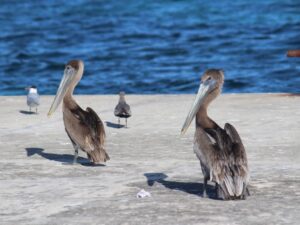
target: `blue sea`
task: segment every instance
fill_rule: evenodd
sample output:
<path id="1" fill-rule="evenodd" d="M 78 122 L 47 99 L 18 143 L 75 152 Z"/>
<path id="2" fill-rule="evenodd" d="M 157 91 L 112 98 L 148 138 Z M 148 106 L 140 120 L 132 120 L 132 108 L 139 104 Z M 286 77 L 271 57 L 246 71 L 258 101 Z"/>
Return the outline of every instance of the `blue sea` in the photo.
<path id="1" fill-rule="evenodd" d="M 84 76 L 74 92 L 78 94 L 115 94 L 122 90 L 128 93 L 153 94 L 196 93 L 200 76 L 207 68 L 222 68 L 225 72 L 225 81 L 224 92 L 230 93 L 261 92 L 300 92 L 300 58 L 286 58 L 286 52 L 290 49 L 300 49 L 300 0 L 244 0 L 234 1 L 158 0 L 107 1 L 78 0 L 66 1 L 42 1 L 2 0 L 0 7 L 0 95 L 26 95 L 24 88 L 30 85 L 37 85 L 40 94 L 55 94 L 64 70 L 64 66 L 70 59 L 82 59 L 85 64 Z"/>

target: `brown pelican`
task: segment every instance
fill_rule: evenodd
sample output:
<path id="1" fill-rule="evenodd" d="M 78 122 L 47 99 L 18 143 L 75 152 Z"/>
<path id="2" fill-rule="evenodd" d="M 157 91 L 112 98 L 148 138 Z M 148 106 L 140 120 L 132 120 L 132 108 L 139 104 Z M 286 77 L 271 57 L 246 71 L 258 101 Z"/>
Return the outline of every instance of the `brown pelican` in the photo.
<path id="1" fill-rule="evenodd" d="M 105 130 L 102 121 L 94 111 L 88 107 L 84 110 L 77 104 L 73 97 L 73 92 L 75 87 L 80 80 L 83 74 L 84 66 L 83 62 L 80 60 L 72 60 L 65 66 L 64 74 L 58 89 L 54 100 L 48 113 L 49 117 L 57 108 L 62 100 L 63 102 L 63 119 L 66 131 L 73 145 L 75 152 L 73 163 L 76 163 L 78 155 L 78 149 L 80 149 L 87 153 L 88 158 L 94 163 L 100 163 L 110 159 L 104 148 Z"/>
<path id="2" fill-rule="evenodd" d="M 116 107 L 115 106 L 114 114 L 116 117 L 120 117 L 118 119 L 119 127 L 120 125 L 120 118 L 125 118 L 126 124 L 126 128 L 127 126 L 127 118 L 131 117 L 131 113 L 130 106 L 126 103 L 125 98 L 125 92 L 120 92 L 119 97 L 119 101 Z"/>
<path id="3" fill-rule="evenodd" d="M 37 87 L 35 86 L 30 86 L 32 87 L 27 87 L 26 90 L 28 90 L 27 100 L 27 104 L 29 107 L 30 112 L 31 112 L 31 108 L 34 107 L 35 107 L 36 111 L 37 114 L 38 110 L 38 107 L 40 103 L 40 100 L 39 95 L 37 89 Z"/>
<path id="4" fill-rule="evenodd" d="M 224 81 L 224 74 L 222 70 L 212 69 L 208 69 L 201 78 L 201 83 L 196 98 L 181 130 L 181 134 L 185 133 L 195 116 L 196 116 L 196 129 L 194 139 L 194 151 L 200 161 L 202 172 L 204 176 L 204 196 L 206 196 L 206 189 L 207 181 L 209 180 L 216 183 L 217 197 L 223 199 L 245 199 L 249 193 L 247 187 L 249 179 L 249 174 L 246 153 L 240 137 L 234 127 L 228 123 L 226 123 L 224 129 L 223 129 L 207 115 L 207 107 L 221 92 Z"/>

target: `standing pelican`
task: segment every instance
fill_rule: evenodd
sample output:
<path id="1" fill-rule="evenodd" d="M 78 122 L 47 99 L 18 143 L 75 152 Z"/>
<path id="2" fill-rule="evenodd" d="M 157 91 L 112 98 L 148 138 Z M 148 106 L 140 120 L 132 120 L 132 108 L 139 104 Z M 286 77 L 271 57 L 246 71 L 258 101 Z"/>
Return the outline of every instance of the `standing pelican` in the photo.
<path id="1" fill-rule="evenodd" d="M 221 92 L 224 81 L 224 74 L 222 70 L 208 69 L 201 78 L 201 83 L 196 98 L 181 130 L 181 134 L 185 133 L 195 116 L 196 116 L 196 129 L 194 139 L 194 151 L 200 161 L 202 172 L 204 176 L 204 196 L 206 196 L 206 191 L 207 181 L 209 180 L 216 183 L 217 197 L 223 199 L 245 199 L 247 194 L 249 194 L 247 187 L 249 179 L 249 174 L 246 153 L 240 137 L 234 127 L 228 123 L 226 123 L 224 129 L 223 129 L 207 115 L 207 107 Z"/>
<path id="2" fill-rule="evenodd" d="M 119 97 L 119 101 L 116 107 L 115 106 L 114 114 L 116 117 L 120 117 L 118 119 L 119 127 L 120 125 L 120 118 L 125 118 L 126 124 L 126 128 L 127 126 L 127 118 L 131 117 L 131 113 L 130 106 L 126 103 L 125 98 L 125 92 L 120 92 Z"/>
<path id="3" fill-rule="evenodd" d="M 66 131 L 73 145 L 75 152 L 73 163 L 76 163 L 78 155 L 78 150 L 80 149 L 87 153 L 88 158 L 94 163 L 100 163 L 110 159 L 104 148 L 105 130 L 102 121 L 92 109 L 88 107 L 84 110 L 77 104 L 73 97 L 73 92 L 75 87 L 80 80 L 83 74 L 84 66 L 83 62 L 80 60 L 72 60 L 65 66 L 64 74 L 58 89 L 54 100 L 48 113 L 49 117 L 57 108 L 62 100 L 63 102 L 63 119 Z"/>
<path id="4" fill-rule="evenodd" d="M 31 108 L 34 107 L 35 107 L 36 111 L 36 113 L 38 112 L 38 108 L 37 107 L 39 106 L 40 102 L 39 95 L 37 89 L 37 87 L 36 86 L 32 86 L 25 89 L 28 90 L 27 100 L 27 104 L 29 107 L 30 112 L 31 112 Z"/>

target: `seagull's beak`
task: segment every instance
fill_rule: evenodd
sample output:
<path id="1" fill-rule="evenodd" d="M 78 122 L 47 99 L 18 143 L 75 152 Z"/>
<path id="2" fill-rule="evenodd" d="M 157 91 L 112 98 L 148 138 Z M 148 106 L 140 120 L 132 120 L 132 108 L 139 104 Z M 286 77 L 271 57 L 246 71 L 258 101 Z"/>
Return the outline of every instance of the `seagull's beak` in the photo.
<path id="1" fill-rule="evenodd" d="M 57 108 L 61 102 L 67 91 L 72 81 L 72 74 L 68 73 L 65 69 L 63 77 L 61 81 L 55 97 L 53 102 L 48 113 L 49 118 L 54 112 Z"/>
<path id="2" fill-rule="evenodd" d="M 206 81 L 201 83 L 197 94 L 192 106 L 185 121 L 183 126 L 181 130 L 181 135 L 184 135 L 187 130 L 189 127 L 193 119 L 203 103 L 205 98 L 210 92 L 212 90 L 216 87 L 216 81 L 213 79 L 209 79 L 211 80 L 206 80 Z"/>

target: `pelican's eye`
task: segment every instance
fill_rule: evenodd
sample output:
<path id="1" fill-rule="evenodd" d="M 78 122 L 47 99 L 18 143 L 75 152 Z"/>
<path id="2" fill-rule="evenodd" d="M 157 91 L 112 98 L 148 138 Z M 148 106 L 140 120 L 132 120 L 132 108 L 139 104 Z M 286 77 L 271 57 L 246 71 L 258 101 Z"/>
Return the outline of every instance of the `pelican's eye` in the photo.
<path id="1" fill-rule="evenodd" d="M 67 71 L 65 72 L 69 75 L 71 75 L 73 71 L 72 72 L 72 67 L 68 65 L 65 70 Z"/>
<path id="2" fill-rule="evenodd" d="M 207 81 L 210 81 L 211 79 L 210 75 L 207 79 Z"/>

